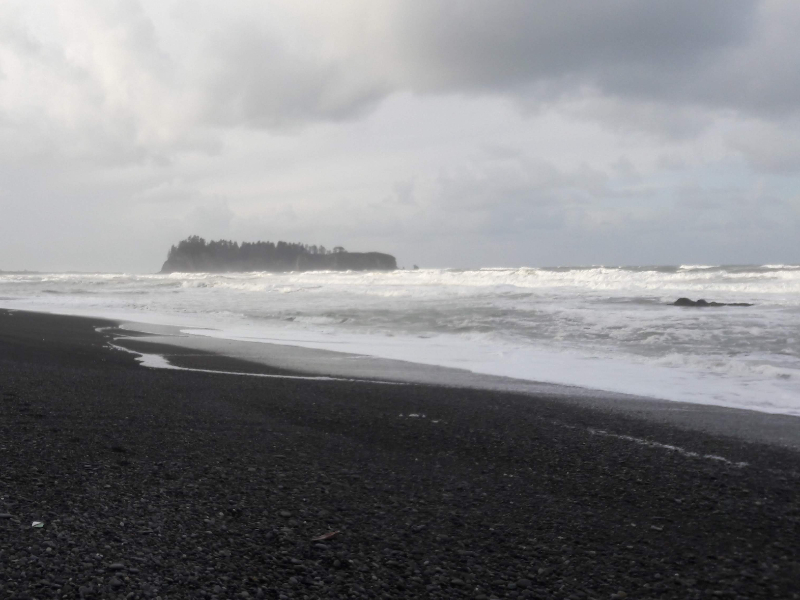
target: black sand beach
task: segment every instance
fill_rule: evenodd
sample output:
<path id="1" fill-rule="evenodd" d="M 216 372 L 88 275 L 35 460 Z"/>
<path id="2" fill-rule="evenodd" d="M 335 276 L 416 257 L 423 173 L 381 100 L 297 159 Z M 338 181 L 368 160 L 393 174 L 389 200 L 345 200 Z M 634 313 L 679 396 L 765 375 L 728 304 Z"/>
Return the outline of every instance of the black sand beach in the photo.
<path id="1" fill-rule="evenodd" d="M 95 328 L 115 325 L 97 320 L 0 310 L 0 598 L 740 598 L 800 598 L 800 453 L 788 447 L 695 430 L 551 396 L 431 386 L 265 378 L 143 368 L 131 354 L 107 347 L 112 332 L 96 333 Z M 196 352 L 181 361 L 201 368 L 270 373 L 264 366 Z"/>

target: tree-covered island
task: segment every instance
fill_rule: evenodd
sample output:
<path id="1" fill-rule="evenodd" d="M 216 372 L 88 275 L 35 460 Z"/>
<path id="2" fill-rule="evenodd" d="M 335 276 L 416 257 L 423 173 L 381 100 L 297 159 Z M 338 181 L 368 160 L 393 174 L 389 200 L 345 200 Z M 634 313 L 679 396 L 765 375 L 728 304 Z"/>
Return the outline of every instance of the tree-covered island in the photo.
<path id="1" fill-rule="evenodd" d="M 348 252 L 342 246 L 329 250 L 322 246 L 282 242 L 237 242 L 222 240 L 208 242 L 199 236 L 191 236 L 170 248 L 167 259 L 160 273 L 187 272 L 231 272 L 264 271 L 278 272 L 324 270 L 350 270 L 357 271 L 397 269 L 396 259 L 392 255 L 376 252 Z"/>

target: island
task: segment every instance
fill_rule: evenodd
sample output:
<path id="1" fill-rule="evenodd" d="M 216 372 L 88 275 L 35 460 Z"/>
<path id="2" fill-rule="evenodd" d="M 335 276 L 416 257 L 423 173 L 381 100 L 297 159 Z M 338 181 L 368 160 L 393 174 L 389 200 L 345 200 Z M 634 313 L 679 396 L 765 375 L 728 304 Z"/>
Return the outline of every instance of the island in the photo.
<path id="1" fill-rule="evenodd" d="M 194 235 L 172 246 L 160 272 L 164 274 L 179 272 L 236 272 L 259 271 L 279 272 L 332 270 L 339 271 L 388 271 L 397 269 L 395 256 L 378 252 L 348 252 L 341 245 L 330 250 L 322 246 L 295 243 L 262 241 L 241 243 L 225 240 L 207 241 L 201 237 Z"/>

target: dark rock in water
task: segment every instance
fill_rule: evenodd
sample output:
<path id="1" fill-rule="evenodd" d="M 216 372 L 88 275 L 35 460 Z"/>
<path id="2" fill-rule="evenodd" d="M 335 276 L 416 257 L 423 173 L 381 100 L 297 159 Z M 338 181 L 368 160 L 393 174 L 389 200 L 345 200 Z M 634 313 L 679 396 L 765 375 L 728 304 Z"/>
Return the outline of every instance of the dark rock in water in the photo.
<path id="1" fill-rule="evenodd" d="M 734 306 L 753 306 L 753 304 L 747 303 L 729 303 L 709 302 L 703 299 L 699 299 L 695 301 L 688 298 L 683 297 L 676 300 L 673 304 L 674 306 L 693 307 L 711 307 Z"/>

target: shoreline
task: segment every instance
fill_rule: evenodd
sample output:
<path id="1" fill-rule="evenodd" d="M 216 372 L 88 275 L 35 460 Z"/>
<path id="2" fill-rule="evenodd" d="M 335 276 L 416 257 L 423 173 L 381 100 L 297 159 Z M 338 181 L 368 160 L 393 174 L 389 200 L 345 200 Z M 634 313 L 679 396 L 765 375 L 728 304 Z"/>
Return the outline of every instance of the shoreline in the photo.
<path id="1" fill-rule="evenodd" d="M 577 598 L 797 598 L 800 567 L 795 551 L 800 530 L 800 453 L 785 447 L 703 432 L 582 404 L 584 399 L 420 384 L 384 385 L 367 382 L 289 379 L 296 372 L 192 349 L 179 350 L 186 365 L 276 375 L 269 378 L 141 367 L 132 354 L 107 347 L 115 324 L 98 319 L 0 311 L 0 516 L 0 596 L 11 598 L 383 598 Z M 143 346 L 174 352 L 175 347 L 138 342 Z"/>
<path id="2" fill-rule="evenodd" d="M 677 296 L 698 297 L 692 287 L 706 280 L 706 269 L 679 276 L 688 287 L 669 294 L 663 288 L 681 268 L 641 268 L 612 272 L 579 269 L 562 272 L 491 270 L 457 273 L 434 269 L 421 280 L 414 277 L 398 280 L 332 273 L 321 278 L 247 273 L 177 277 L 101 274 L 91 277 L 33 277 L 29 283 L 8 287 L 18 299 L 7 298 L 1 305 L 11 308 L 185 326 L 191 334 L 304 346 L 471 370 L 480 373 L 695 404 L 705 404 L 800 417 L 800 394 L 797 385 L 800 364 L 790 344 L 798 332 L 793 286 L 779 293 L 772 283 L 759 292 L 758 308 L 716 309 L 710 314 L 672 306 Z M 459 286 L 467 286 L 469 299 L 442 312 L 425 297 L 460 298 L 464 292 Z M 708 296 L 712 300 L 742 301 L 752 286 L 746 285 L 730 297 Z M 747 272 L 746 281 L 761 282 L 763 266 Z M 713 279 L 715 286 L 735 272 L 722 269 Z M 788 347 L 770 346 L 773 333 L 780 344 L 781 332 L 786 336 Z M 391 299 L 402 289 L 411 304 Z M 351 298 L 338 294 L 338 285 L 346 285 Z M 535 297 L 535 312 L 526 314 L 528 301 Z M 566 296 L 558 300 L 563 283 L 568 283 Z M 509 289 L 516 289 L 522 296 L 504 296 Z M 747 329 L 750 322 L 761 322 L 760 329 Z M 793 281 L 798 272 L 781 273 Z"/>
<path id="3" fill-rule="evenodd" d="M 148 349 L 161 348 L 153 354 L 166 355 L 177 366 L 192 369 L 191 352 L 196 351 L 219 355 L 296 374 L 360 380 L 387 381 L 524 394 L 534 397 L 545 396 L 580 405 L 671 425 L 690 430 L 731 436 L 747 441 L 780 445 L 800 451 L 800 417 L 778 413 L 666 400 L 571 386 L 482 374 L 464 370 L 354 354 L 280 344 L 234 340 L 180 333 L 181 327 L 163 326 L 129 321 L 119 323 L 121 333 L 130 332 L 136 337 L 121 338 L 117 341 L 128 350 L 146 354 Z"/>
<path id="4" fill-rule="evenodd" d="M 782 367 L 783 357 L 776 355 L 773 360 L 754 354 L 734 352 L 728 360 L 712 350 L 700 353 L 691 364 L 684 362 L 693 354 L 685 349 L 674 355 L 657 352 L 644 359 L 645 352 L 620 353 L 613 343 L 608 353 L 603 347 L 595 351 L 564 347 L 557 342 L 540 347 L 535 343 L 511 344 L 501 336 L 486 341 L 462 341 L 458 335 L 432 335 L 433 339 L 419 340 L 416 336 L 399 332 L 394 335 L 369 335 L 356 329 L 336 333 L 334 328 L 288 324 L 281 324 L 281 319 L 248 319 L 218 320 L 213 315 L 191 309 L 192 303 L 200 301 L 204 292 L 187 292 L 187 297 L 177 302 L 189 311 L 170 316 L 158 307 L 167 297 L 159 297 L 153 310 L 114 310 L 104 299 L 95 310 L 79 302 L 77 307 L 70 304 L 11 304 L 9 308 L 40 310 L 121 321 L 144 321 L 161 324 L 165 331 L 175 324 L 192 335 L 279 345 L 283 347 L 325 349 L 339 353 L 368 354 L 379 360 L 395 361 L 392 371 L 410 361 L 436 369 L 466 369 L 482 374 L 476 377 L 518 379 L 522 382 L 547 382 L 556 390 L 562 385 L 580 395 L 582 389 L 593 390 L 606 397 L 643 397 L 695 405 L 713 406 L 800 417 L 796 370 L 791 359 Z M 225 281 L 198 284 L 200 288 L 229 285 Z M 252 294 L 246 294 L 241 300 L 251 309 Z M 292 305 L 284 297 L 281 311 Z M 796 326 L 786 324 L 787 336 Z M 179 281 L 181 291 L 188 281 Z M 680 308 L 681 314 L 696 314 Z"/>
<path id="5" fill-rule="evenodd" d="M 148 368 L 162 368 L 164 360 L 178 368 L 202 370 L 207 361 L 231 361 L 239 367 L 246 365 L 242 374 L 264 369 L 265 373 L 285 373 L 306 377 L 325 377 L 355 380 L 397 382 L 515 393 L 536 397 L 543 396 L 582 406 L 695 431 L 731 437 L 744 441 L 762 443 L 800 450 L 800 416 L 765 412 L 760 410 L 677 401 L 556 383 L 542 382 L 478 373 L 467 370 L 343 352 L 259 341 L 247 341 L 183 333 L 182 329 L 196 329 L 190 327 L 156 324 L 124 319 L 1 308 L 0 312 L 12 312 L 61 316 L 69 318 L 92 319 L 106 322 L 118 333 L 117 345 L 138 355 L 152 353 L 156 359 Z M 205 360 L 199 363 L 197 353 L 203 353 Z M 211 371 L 226 371 L 223 367 L 216 366 Z"/>

